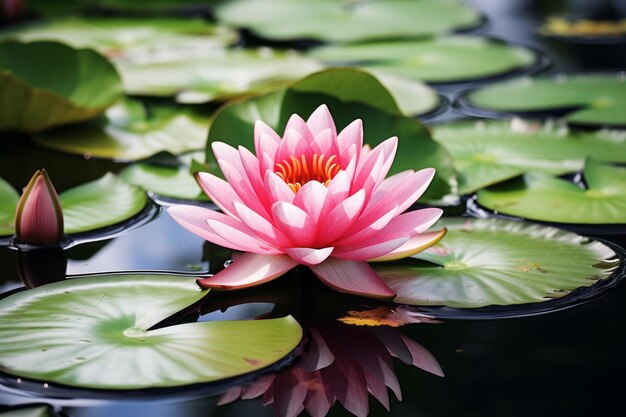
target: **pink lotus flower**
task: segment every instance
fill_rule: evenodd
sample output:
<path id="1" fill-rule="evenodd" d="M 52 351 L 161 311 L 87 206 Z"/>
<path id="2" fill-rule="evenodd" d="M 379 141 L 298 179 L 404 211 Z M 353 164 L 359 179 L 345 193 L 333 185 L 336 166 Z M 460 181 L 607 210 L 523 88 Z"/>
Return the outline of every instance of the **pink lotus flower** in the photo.
<path id="1" fill-rule="evenodd" d="M 172 206 L 168 211 L 177 222 L 190 231 L 218 245 L 246 252 L 228 267 L 212 277 L 198 280 L 201 286 L 222 289 L 232 289 L 252 286 L 277 278 L 298 264 L 308 266 L 321 281 L 338 291 L 382 298 L 392 298 L 395 294 L 377 275 L 367 262 L 397 259 L 411 255 L 437 242 L 445 232 L 420 234 L 438 220 L 442 213 L 440 209 L 430 208 L 404 213 L 424 192 L 434 176 L 434 168 L 402 172 L 385 180 L 397 150 L 397 137 L 389 138 L 373 149 L 363 145 L 362 120 L 355 120 L 337 135 L 333 119 L 326 106 L 322 105 L 306 121 L 294 114 L 288 121 L 283 139 L 262 121 L 256 121 L 254 136 L 256 156 L 243 146 L 236 149 L 220 142 L 213 142 L 212 148 L 227 182 L 209 173 L 199 173 L 197 179 L 203 189 L 224 214 L 195 206 Z"/>
<path id="2" fill-rule="evenodd" d="M 57 242 L 62 238 L 64 227 L 62 208 L 56 191 L 46 171 L 42 169 L 35 173 L 24 190 L 17 207 L 15 219 L 15 235 L 18 240 L 25 243 L 38 244 L 45 244 Z"/>

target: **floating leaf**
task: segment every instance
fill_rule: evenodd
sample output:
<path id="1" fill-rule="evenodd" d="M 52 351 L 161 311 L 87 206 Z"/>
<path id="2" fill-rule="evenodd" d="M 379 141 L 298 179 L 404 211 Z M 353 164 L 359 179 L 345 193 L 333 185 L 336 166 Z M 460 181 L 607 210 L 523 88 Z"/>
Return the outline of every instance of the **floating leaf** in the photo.
<path id="1" fill-rule="evenodd" d="M 530 171 L 558 175 L 582 169 L 586 157 L 617 162 L 626 162 L 626 133 L 617 131 L 573 132 L 564 127 L 552 124 L 542 124 L 515 119 L 511 121 L 498 121 L 492 120 L 455 122 L 437 126 L 434 133 L 434 138 L 443 144 L 453 157 L 455 166 L 459 174 L 459 188 L 461 194 L 468 194 L 490 185 L 509 179 Z"/>
<path id="2" fill-rule="evenodd" d="M 60 151 L 95 157 L 122 160 L 134 160 L 143 159 L 160 152 L 165 151 L 176 154 L 204 147 L 209 125 L 209 119 L 188 109 L 182 109 L 160 105 L 150 107 L 149 112 L 139 100 L 125 99 L 109 109 L 101 119 L 94 121 L 46 132 L 36 136 L 35 140 L 39 145 Z"/>
<path id="3" fill-rule="evenodd" d="M 347 64 L 361 66 L 369 70 L 378 71 L 417 80 L 429 82 L 447 83 L 465 81 L 500 75 L 528 67 L 537 61 L 535 54 L 526 48 L 509 45 L 505 42 L 483 37 L 456 36 L 421 40 L 393 41 L 347 45 L 334 45 L 318 48 L 312 51 L 312 56 L 330 64 Z"/>
<path id="4" fill-rule="evenodd" d="M 152 329 L 157 324 L 201 299 L 208 292 L 199 288 L 194 278 L 160 275 L 115 275 L 72 279 L 17 293 L 0 300 L 0 370 L 13 375 L 78 387 L 121 390 L 155 387 L 168 387 L 216 381 L 261 369 L 283 358 L 296 347 L 301 338 L 301 328 L 292 317 L 269 320 L 207 322 L 187 323 Z"/>
<path id="5" fill-rule="evenodd" d="M 593 125 L 622 126 L 626 125 L 626 77 L 606 74 L 584 74 L 580 75 L 563 75 L 551 77 L 523 78 L 496 84 L 473 92 L 468 96 L 468 104 L 473 107 L 492 112 L 516 113 L 549 112 L 559 111 L 567 113 L 565 117 L 568 122 L 583 125 Z"/>
<path id="6" fill-rule="evenodd" d="M 12 186 L 0 177 L 0 236 L 13 234 L 14 230 L 14 222 L 15 214 L 20 195 L 14 190 Z"/>
<path id="7" fill-rule="evenodd" d="M 473 27 L 480 23 L 480 14 L 456 0 L 375 0 L 371 1 L 301 0 L 236 0 L 220 4 L 216 10 L 218 20 L 233 26 L 246 28 L 265 38 L 280 40 L 315 39 L 320 41 L 347 42 L 400 37 L 411 38 Z"/>
<path id="8" fill-rule="evenodd" d="M 0 130 L 9 130 L 35 132 L 56 126 L 92 119 L 101 114 L 121 96 L 122 90 L 119 77 L 114 67 L 103 57 L 94 51 L 85 49 L 77 50 L 63 44 L 52 42 L 34 42 L 29 44 L 8 41 L 0 43 Z"/>
<path id="9" fill-rule="evenodd" d="M 187 157 L 185 162 L 180 161 L 177 165 L 173 166 L 146 161 L 133 164 L 122 170 L 119 174 L 121 178 L 130 183 L 152 192 L 160 196 L 186 200 L 206 200 L 207 198 L 200 188 L 190 170 L 191 159 Z M 204 152 L 196 152 L 190 155 L 193 158 L 200 159 L 204 158 Z"/>
<path id="10" fill-rule="evenodd" d="M 290 53 L 263 48 L 256 50 L 248 50 L 238 49 L 217 51 L 209 56 L 199 57 L 178 58 L 161 62 L 151 62 L 143 64 L 127 63 L 117 63 L 127 93 L 151 96 L 175 96 L 180 103 L 199 103 L 251 94 L 257 94 L 274 90 L 283 87 L 290 82 L 320 69 L 320 64 L 315 61 L 294 52 Z"/>
<path id="11" fill-rule="evenodd" d="M 376 271 L 397 294 L 395 302 L 416 305 L 443 305 L 451 307 L 471 308 L 492 305 L 507 305 L 540 302 L 565 295 L 576 288 L 589 286 L 599 280 L 607 278 L 620 262 L 613 251 L 599 242 L 555 228 L 497 219 L 446 218 L 438 223 L 448 228 L 448 235 L 438 244 L 412 258 L 428 261 L 435 264 L 375 264 Z"/>
<path id="12" fill-rule="evenodd" d="M 234 41 L 236 36 L 232 31 L 214 25 L 203 19 L 197 18 L 152 18 L 148 19 L 113 17 L 102 18 L 88 17 L 70 17 L 14 27 L 0 34 L 0 39 L 12 39 L 27 42 L 47 40 L 61 42 L 76 48 L 92 48 L 114 60 L 140 62 L 148 60 L 157 60 L 170 59 L 176 56 L 184 56 L 201 55 L 216 49 L 222 49 Z"/>
<path id="13" fill-rule="evenodd" d="M 584 170 L 584 176 L 587 187 L 585 188 L 566 180 L 539 173 L 526 173 L 523 178 L 482 190 L 478 194 L 478 201 L 480 205 L 505 214 L 543 221 L 576 224 L 626 224 L 626 168 L 614 166 L 588 161 Z"/>
<path id="14" fill-rule="evenodd" d="M 66 233 L 76 233 L 88 231 L 112 225 L 128 219 L 139 213 L 145 206 L 147 198 L 144 192 L 138 187 L 129 184 L 109 172 L 100 179 L 86 183 L 66 191 L 59 195 L 63 209 Z"/>
<path id="15" fill-rule="evenodd" d="M 441 103 L 439 96 L 435 90 L 427 85 L 417 80 L 393 75 L 379 71 L 372 71 L 372 73 L 390 92 L 403 114 L 408 115 L 420 116 L 435 110 Z"/>
<path id="16" fill-rule="evenodd" d="M 363 120 L 364 126 L 365 142 L 373 146 L 392 136 L 399 136 L 399 146 L 391 174 L 410 169 L 416 170 L 427 167 L 435 167 L 438 173 L 423 199 L 440 199 L 451 192 L 455 179 L 450 157 L 442 146 L 431 138 L 426 128 L 418 119 L 402 116 L 390 93 L 372 76 L 359 70 L 347 69 L 334 69 L 316 73 L 294 84 L 290 89 L 226 106 L 218 112 L 210 129 L 207 150 L 207 160 L 213 160 L 209 144 L 214 141 L 223 141 L 234 146 L 241 145 L 253 149 L 253 127 L 256 120 L 262 120 L 282 134 L 288 118 L 295 113 L 305 116 L 311 114 L 320 104 L 325 104 L 329 107 L 339 130 L 358 117 Z"/>

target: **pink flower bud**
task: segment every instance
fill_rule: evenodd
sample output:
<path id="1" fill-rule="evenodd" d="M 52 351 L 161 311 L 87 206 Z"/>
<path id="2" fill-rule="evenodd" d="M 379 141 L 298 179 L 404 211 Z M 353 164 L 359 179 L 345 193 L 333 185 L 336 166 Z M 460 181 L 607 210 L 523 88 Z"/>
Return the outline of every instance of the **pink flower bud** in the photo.
<path id="1" fill-rule="evenodd" d="M 25 243 L 38 244 L 42 244 L 53 243 L 59 241 L 63 235 L 63 215 L 61 205 L 56 191 L 46 171 L 43 169 L 37 171 L 30 180 L 23 193 L 17 207 L 15 219 L 15 234 L 18 240 Z"/>

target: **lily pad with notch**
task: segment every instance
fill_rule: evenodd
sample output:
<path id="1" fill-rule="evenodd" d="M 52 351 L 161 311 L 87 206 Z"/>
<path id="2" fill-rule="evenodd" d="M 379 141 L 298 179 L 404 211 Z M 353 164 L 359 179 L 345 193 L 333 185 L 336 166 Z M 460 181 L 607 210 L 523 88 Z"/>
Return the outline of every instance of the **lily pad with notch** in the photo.
<path id="1" fill-rule="evenodd" d="M 567 180 L 540 173 L 527 173 L 521 178 L 482 190 L 478 192 L 478 203 L 482 206 L 500 213 L 535 220 L 568 224 L 603 225 L 626 225 L 626 168 L 588 160 L 583 171 L 585 186 L 579 185 Z"/>
<path id="2" fill-rule="evenodd" d="M 23 43 L 12 41 L 0 42 L 0 131 L 38 132 L 52 127 L 93 119 L 101 114 L 122 96 L 122 87 L 118 73 L 110 62 L 95 51 L 87 49 L 76 49 L 60 43 L 52 42 L 43 42 Z"/>
<path id="3" fill-rule="evenodd" d="M 414 256 L 403 263 L 391 264 L 377 264 L 375 268 L 378 274 L 398 294 L 394 300 L 398 303 L 423 306 L 444 306 L 458 308 L 474 308 L 488 306 L 510 306 L 531 303 L 548 303 L 553 299 L 566 296 L 572 291 L 608 279 L 619 266 L 621 262 L 613 250 L 602 243 L 560 229 L 522 222 L 497 219 L 445 218 L 437 224 L 448 228 L 448 235 L 436 245 Z"/>
<path id="4" fill-rule="evenodd" d="M 111 172 L 98 179 L 59 193 L 59 197 L 63 211 L 65 233 L 72 234 L 85 232 L 113 225 L 127 220 L 141 212 L 147 202 L 147 198 L 145 192 L 139 188 L 124 181 Z M 8 218 L 10 211 L 14 213 L 17 205 L 16 195 L 9 192 L 7 187 L 5 192 L 0 192 L 0 207 L 2 207 L 4 217 Z M 14 232 L 12 220 L 10 224 L 6 224 L 0 231 L 3 235 L 9 235 Z"/>
<path id="5" fill-rule="evenodd" d="M 569 75 L 563 74 L 551 77 L 522 78 L 496 84 L 471 92 L 461 99 L 462 109 L 472 113 L 489 114 L 532 114 L 548 116 L 563 114 L 568 123 L 579 125 L 592 126 L 626 127 L 626 112 L 623 111 L 626 106 L 626 78 L 621 74 L 608 74 L 590 73 Z"/>
<path id="6" fill-rule="evenodd" d="M 253 150 L 254 124 L 257 120 L 262 120 L 281 134 L 289 117 L 295 113 L 305 117 L 310 114 L 321 104 L 326 104 L 330 109 L 339 130 L 355 119 L 362 119 L 364 126 L 364 142 L 374 146 L 392 136 L 399 136 L 399 147 L 389 175 L 409 169 L 417 170 L 428 167 L 434 167 L 438 170 L 435 179 L 422 199 L 433 200 L 440 200 L 454 192 L 456 180 L 451 158 L 443 146 L 432 139 L 426 127 L 417 119 L 403 115 L 390 92 L 373 76 L 366 72 L 356 69 L 344 68 L 321 71 L 294 83 L 290 88 L 237 103 L 224 106 L 216 115 L 209 133 L 207 152 L 207 161 L 213 161 L 210 143 L 214 141 L 222 141 L 235 146 L 241 145 Z"/>
<path id="7" fill-rule="evenodd" d="M 173 324 L 165 320 L 198 302 L 209 292 L 196 285 L 195 278 L 161 275 L 111 275 L 72 279 L 12 294 L 0 301 L 0 327 L 3 337 L 0 341 L 0 370 L 11 375 L 75 387 L 114 390 L 141 389 L 159 387 L 174 387 L 218 381 L 260 370 L 281 360 L 297 347 L 302 337 L 302 329 L 292 317 L 265 320 L 198 322 Z"/>
<path id="8" fill-rule="evenodd" d="M 349 45 L 333 45 L 321 47 L 312 51 L 312 56 L 328 64 L 347 64 L 360 66 L 367 70 L 391 74 L 430 83 L 454 83 L 478 80 L 489 77 L 500 76 L 519 70 L 528 69 L 537 63 L 537 54 L 527 48 L 510 45 L 502 41 L 485 37 L 453 36 L 421 40 L 380 42 Z"/>
<path id="9" fill-rule="evenodd" d="M 236 27 L 245 28 L 264 38 L 282 41 L 309 39 L 327 42 L 353 42 L 377 39 L 427 37 L 441 33 L 473 28 L 479 25 L 482 19 L 478 12 L 456 0 L 375 0 L 371 1 L 301 0 L 236 0 L 218 5 L 215 11 L 218 21 Z"/>
<path id="10" fill-rule="evenodd" d="M 163 151 L 176 154 L 204 147 L 210 121 L 209 117 L 193 109 L 162 105 L 145 106 L 140 100 L 126 98 L 107 110 L 104 116 L 97 120 L 60 129 L 53 130 L 38 134 L 34 139 L 37 144 L 54 150 L 88 156 L 126 161 L 143 159 Z"/>
<path id="11" fill-rule="evenodd" d="M 460 194 L 469 194 L 483 188 L 515 177 L 527 172 L 541 173 L 559 175 L 575 172 L 583 168 L 586 157 L 604 161 L 626 163 L 626 132 L 606 130 L 594 131 L 573 131 L 562 125 L 553 122 L 543 123 L 527 120 L 513 119 L 509 121 L 500 121 L 490 120 L 454 122 L 435 126 L 433 137 L 443 144 L 453 157 L 455 166 L 458 171 Z"/>

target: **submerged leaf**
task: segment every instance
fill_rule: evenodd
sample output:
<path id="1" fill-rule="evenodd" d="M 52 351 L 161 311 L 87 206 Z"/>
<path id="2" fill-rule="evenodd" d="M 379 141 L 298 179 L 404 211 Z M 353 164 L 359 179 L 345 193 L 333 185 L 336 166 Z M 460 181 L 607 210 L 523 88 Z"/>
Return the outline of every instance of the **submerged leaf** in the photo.
<path id="1" fill-rule="evenodd" d="M 198 287 L 194 278 L 160 275 L 116 275 L 72 279 L 17 293 L 0 300 L 0 370 L 13 375 L 78 387 L 119 390 L 158 387 L 169 387 L 216 381 L 261 369 L 283 358 L 295 348 L 301 339 L 302 329 L 292 317 L 268 320 L 185 323 L 152 329 L 152 327 L 203 298 L 209 292 Z"/>
<path id="2" fill-rule="evenodd" d="M 490 305 L 507 305 L 540 302 L 566 295 L 574 289 L 588 286 L 611 275 L 620 262 L 613 251 L 602 243 L 555 228 L 497 219 L 444 218 L 437 224 L 448 228 L 448 235 L 438 244 L 412 257 L 417 260 L 432 262 L 432 265 L 420 263 L 410 264 L 375 264 L 376 271 L 389 286 L 398 293 L 395 302 L 414 305 L 443 305 L 451 307 L 472 308 Z"/>

